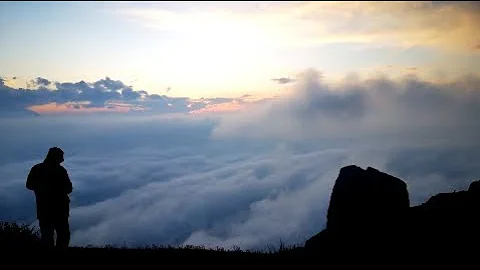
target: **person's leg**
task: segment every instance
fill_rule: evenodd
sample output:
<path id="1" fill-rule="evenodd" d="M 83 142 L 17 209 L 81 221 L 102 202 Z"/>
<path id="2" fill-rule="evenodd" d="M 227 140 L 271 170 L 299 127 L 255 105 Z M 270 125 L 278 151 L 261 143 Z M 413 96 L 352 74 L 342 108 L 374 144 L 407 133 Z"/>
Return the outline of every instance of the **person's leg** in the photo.
<path id="1" fill-rule="evenodd" d="M 54 228 L 53 223 L 51 220 L 47 219 L 40 219 L 39 222 L 41 237 L 41 241 L 44 246 L 49 247 L 53 247 L 54 245 Z"/>
<path id="2" fill-rule="evenodd" d="M 67 248 L 69 244 L 70 240 L 70 235 L 69 222 L 68 217 L 61 217 L 56 220 L 55 229 L 57 234 L 56 247 L 63 248 Z"/>

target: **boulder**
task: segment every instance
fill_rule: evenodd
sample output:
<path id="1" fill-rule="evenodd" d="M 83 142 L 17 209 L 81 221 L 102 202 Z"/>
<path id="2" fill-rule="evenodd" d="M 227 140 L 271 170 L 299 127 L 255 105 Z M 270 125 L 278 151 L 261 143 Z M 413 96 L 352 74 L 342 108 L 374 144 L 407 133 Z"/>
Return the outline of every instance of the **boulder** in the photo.
<path id="1" fill-rule="evenodd" d="M 327 216 L 327 224 L 325 230 L 306 241 L 305 247 L 318 249 L 322 245 L 331 249 L 333 244 L 352 247 L 357 244 L 363 244 L 367 241 L 372 244 L 395 240 L 392 238 L 401 238 L 401 229 L 404 224 L 410 205 L 409 196 L 406 183 L 402 180 L 371 167 L 365 169 L 352 165 L 341 169 L 332 190 Z"/>
<path id="2" fill-rule="evenodd" d="M 458 254 L 463 256 L 472 250 L 472 246 L 480 244 L 480 180 L 470 184 L 468 190 L 434 195 L 421 205 L 410 207 L 409 197 L 406 184 L 400 179 L 369 167 L 365 170 L 356 166 L 348 166 L 341 169 L 332 190 L 327 215 L 326 228 L 306 241 L 305 246 L 306 253 L 316 256 L 322 254 L 324 258 L 337 258 L 336 262 L 351 261 L 353 257 L 362 258 L 388 258 L 398 262 L 403 260 L 406 256 L 438 258 L 438 256 Z"/>

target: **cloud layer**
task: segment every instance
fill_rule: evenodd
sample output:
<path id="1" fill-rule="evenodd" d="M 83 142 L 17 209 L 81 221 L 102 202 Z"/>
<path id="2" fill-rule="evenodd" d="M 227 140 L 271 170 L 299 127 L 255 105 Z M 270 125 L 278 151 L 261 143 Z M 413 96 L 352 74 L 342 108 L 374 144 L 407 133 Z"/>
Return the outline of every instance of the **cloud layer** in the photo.
<path id="1" fill-rule="evenodd" d="M 475 116 L 480 114 L 480 78 L 475 76 L 466 76 L 452 83 L 439 84 L 423 81 L 410 75 L 397 82 L 383 77 L 361 81 L 357 76 L 348 76 L 344 82 L 335 86 L 324 84 L 318 71 L 311 69 L 299 75 L 300 80 L 293 87 L 291 92 L 265 105 L 254 106 L 250 110 L 241 112 L 222 121 L 215 129 L 213 135 L 217 137 L 249 136 L 257 138 L 276 138 L 296 140 L 309 139 L 326 139 L 339 136 L 347 138 L 369 138 L 373 136 L 388 134 L 391 138 L 403 136 L 419 136 L 423 134 L 430 136 L 443 133 L 447 136 L 457 135 L 468 139 L 479 134 L 479 124 Z"/>
<path id="2" fill-rule="evenodd" d="M 127 112 L 160 113 L 187 113 L 217 104 L 227 104 L 234 101 L 241 102 L 241 98 L 237 99 L 231 98 L 212 98 L 194 99 L 179 97 L 169 97 L 165 95 L 151 94 L 144 90 L 134 90 L 119 80 L 114 80 L 108 77 L 92 83 L 83 81 L 75 82 L 52 82 L 44 78 L 38 77 L 27 82 L 28 89 L 16 89 L 5 84 L 5 80 L 0 78 L 0 116 L 17 115 L 31 111 L 43 114 L 64 112 L 68 113 L 89 112 Z"/>
<path id="3" fill-rule="evenodd" d="M 334 86 L 324 84 L 318 71 L 308 70 L 297 78 L 290 93 L 282 97 L 262 102 L 246 111 L 225 115 L 144 116 L 138 115 L 70 116 L 53 116 L 34 118 L 3 118 L 0 151 L 0 218 L 34 221 L 34 197 L 24 186 L 29 167 L 42 160 L 49 146 L 58 145 L 66 151 L 65 165 L 74 183 L 71 218 L 73 245 L 100 244 L 139 245 L 156 244 L 175 245 L 190 244 L 231 248 L 236 244 L 244 249 L 279 245 L 280 240 L 288 244 L 300 244 L 324 227 L 330 192 L 340 168 L 346 165 L 372 166 L 407 181 L 412 206 L 421 203 L 436 193 L 464 189 L 473 181 L 480 178 L 479 125 L 475 118 L 480 104 L 478 77 L 468 77 L 448 85 L 433 84 L 410 77 L 398 82 L 385 78 L 362 80 L 353 76 L 340 85 Z"/>

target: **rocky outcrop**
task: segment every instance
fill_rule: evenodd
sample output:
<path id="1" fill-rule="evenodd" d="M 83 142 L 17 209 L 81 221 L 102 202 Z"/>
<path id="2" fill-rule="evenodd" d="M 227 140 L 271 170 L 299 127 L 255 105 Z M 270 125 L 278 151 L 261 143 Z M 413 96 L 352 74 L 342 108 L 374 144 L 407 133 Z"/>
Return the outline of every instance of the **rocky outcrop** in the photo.
<path id="1" fill-rule="evenodd" d="M 418 206 L 410 207 L 406 182 L 370 167 L 365 170 L 356 166 L 348 166 L 341 169 L 332 191 L 327 216 L 327 228 L 306 241 L 305 248 L 311 251 L 334 251 L 340 249 L 344 250 L 349 248 L 358 250 L 367 246 L 371 249 L 382 250 L 398 249 L 408 246 L 412 251 L 416 248 L 434 250 L 445 246 L 456 247 L 470 241 L 480 241 L 480 181 L 473 182 L 467 191 L 439 194 L 432 197 L 426 202 Z"/>
<path id="2" fill-rule="evenodd" d="M 365 170 L 359 167 L 353 165 L 342 168 L 332 190 L 330 201 L 327 214 L 327 224 L 326 229 L 307 241 L 305 245 L 308 248 L 317 247 L 327 241 L 332 242 L 327 245 L 331 248 L 331 244 L 358 243 L 369 241 L 370 243 L 389 240 L 393 236 L 392 231 L 397 231 L 403 224 L 410 205 L 408 192 L 406 183 L 399 179 L 370 167 Z"/>
<path id="3" fill-rule="evenodd" d="M 356 230 L 363 230 L 383 227 L 392 222 L 392 219 L 405 212 L 409 207 L 409 198 L 406 184 L 401 180 L 370 167 L 364 170 L 356 166 L 350 166 L 342 169 L 332 191 L 327 217 L 327 229 L 332 232 L 347 233 Z"/>
<path id="4" fill-rule="evenodd" d="M 409 225 L 407 228 L 411 237 L 411 242 L 423 245 L 428 245 L 443 246 L 448 245 L 453 247 L 462 245 L 468 242 L 474 243 L 478 243 L 480 240 L 480 180 L 471 183 L 469 190 L 449 193 L 441 193 L 431 197 L 428 201 L 420 205 L 410 208 Z"/>

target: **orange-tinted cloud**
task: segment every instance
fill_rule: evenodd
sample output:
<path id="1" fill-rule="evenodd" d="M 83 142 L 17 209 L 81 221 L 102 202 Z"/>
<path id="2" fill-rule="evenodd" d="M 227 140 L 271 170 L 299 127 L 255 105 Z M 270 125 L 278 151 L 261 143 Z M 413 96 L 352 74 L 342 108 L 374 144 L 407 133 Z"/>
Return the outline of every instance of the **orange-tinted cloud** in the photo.
<path id="1" fill-rule="evenodd" d="M 124 113 L 128 113 L 133 109 L 129 106 L 121 106 L 115 105 L 104 107 L 89 107 L 82 104 L 78 104 L 66 103 L 62 104 L 52 103 L 40 105 L 35 105 L 27 108 L 37 113 L 42 115 L 61 114 L 67 113 L 70 114 L 83 114 L 90 113 L 107 112 Z"/>
<path id="2" fill-rule="evenodd" d="M 229 103 L 237 99 L 229 98 L 211 98 L 193 99 L 182 97 L 169 97 L 165 95 L 151 94 L 144 90 L 137 91 L 126 85 L 122 81 L 109 79 L 109 77 L 90 83 L 84 81 L 76 82 L 53 82 L 39 77 L 30 81 L 30 86 L 37 89 L 14 88 L 5 84 L 6 79 L 0 78 L 0 110 L 0 116 L 10 114 L 16 111 L 23 112 L 27 109 L 38 114 L 55 114 L 64 113 L 73 114 L 96 113 L 122 113 L 142 111 L 149 114 L 174 113 L 186 113 L 208 107 L 208 111 L 219 111 L 232 110 L 234 103 L 227 105 L 221 105 L 217 108 L 215 104 Z M 237 100 L 241 102 L 251 97 L 243 96 Z M 53 90 L 45 87 L 53 85 Z"/>
<path id="3" fill-rule="evenodd" d="M 248 3 L 241 5 L 230 5 L 209 7 L 208 4 L 190 12 L 178 12 L 162 9 L 140 9 L 122 10 L 123 14 L 148 26 L 158 28 L 164 31 L 197 31 L 199 18 L 207 18 L 215 25 L 241 25 L 249 31 L 258 33 L 265 44 L 274 45 L 291 45 L 298 46 L 336 42 L 354 42 L 396 46 L 429 46 L 451 50 L 465 50 L 470 51 L 480 43 L 478 32 L 480 25 L 480 4 L 472 2 L 430 2 L 426 1 L 416 2 L 403 1 L 393 2 L 384 1 L 380 2 L 369 2 L 341 1 L 337 2 L 319 1 L 303 2 L 299 1 L 283 3 L 276 2 L 264 3 L 260 9 L 258 4 Z"/>
<path id="4" fill-rule="evenodd" d="M 190 113 L 195 114 L 203 113 L 220 112 L 228 112 L 237 111 L 242 109 L 246 107 L 246 104 L 235 101 L 231 102 L 229 102 L 217 104 L 207 105 L 206 107 L 196 110 L 191 111 Z"/>

